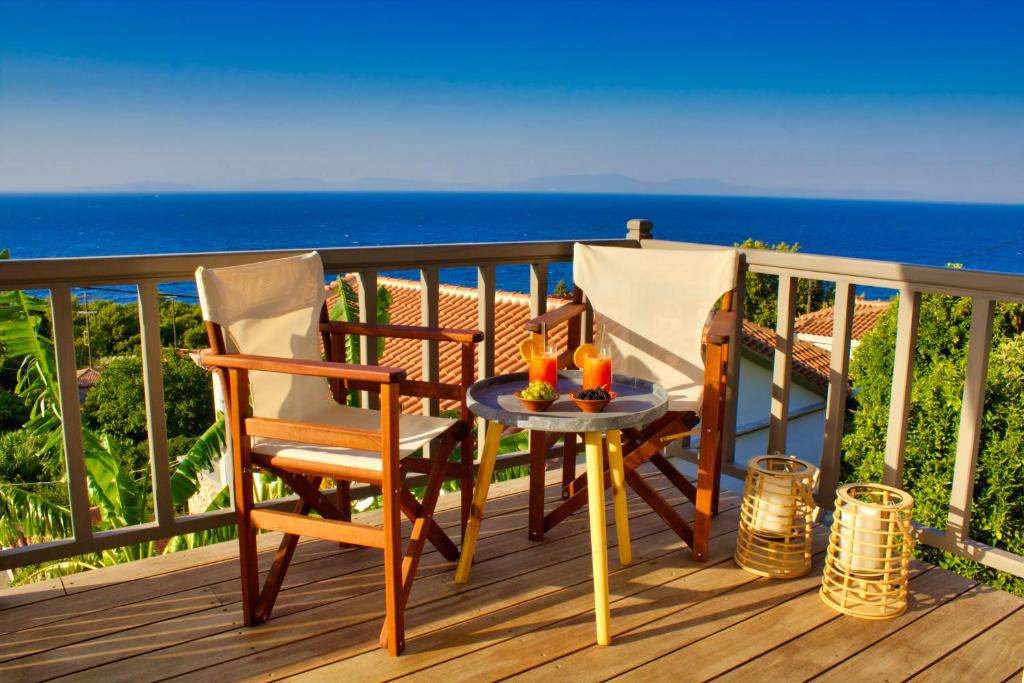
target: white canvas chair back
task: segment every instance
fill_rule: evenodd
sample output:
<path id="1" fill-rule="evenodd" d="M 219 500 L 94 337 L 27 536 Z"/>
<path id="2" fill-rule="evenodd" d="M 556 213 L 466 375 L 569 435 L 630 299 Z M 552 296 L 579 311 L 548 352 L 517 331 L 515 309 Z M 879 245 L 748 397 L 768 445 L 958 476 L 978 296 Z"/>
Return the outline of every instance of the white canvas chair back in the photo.
<path id="1" fill-rule="evenodd" d="M 731 248 L 697 248 L 679 243 L 661 242 L 648 248 L 595 247 L 577 243 L 574 248 L 573 278 L 587 296 L 595 312 L 596 331 L 595 344 L 610 346 L 614 373 L 635 376 L 657 382 L 669 392 L 669 409 L 677 411 L 700 411 L 704 386 L 703 333 L 708 316 L 718 299 L 736 286 L 738 251 Z"/>
<path id="2" fill-rule="evenodd" d="M 318 334 L 321 309 L 325 299 L 323 267 L 319 254 L 315 251 L 307 254 L 240 266 L 196 269 L 196 279 L 203 318 L 222 326 L 226 352 L 309 360 L 321 360 Z M 250 375 L 251 393 L 254 414 L 263 417 L 310 422 L 330 408 L 338 409 L 325 378 L 253 371 Z"/>

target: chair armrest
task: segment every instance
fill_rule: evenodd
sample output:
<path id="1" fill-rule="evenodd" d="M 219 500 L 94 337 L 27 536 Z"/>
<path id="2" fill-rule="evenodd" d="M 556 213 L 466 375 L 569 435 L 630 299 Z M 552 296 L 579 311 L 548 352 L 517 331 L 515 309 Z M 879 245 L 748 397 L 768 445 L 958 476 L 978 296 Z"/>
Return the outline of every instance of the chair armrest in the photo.
<path id="1" fill-rule="evenodd" d="M 369 366 L 331 362 L 242 354 L 217 354 L 204 352 L 201 356 L 203 364 L 210 367 L 325 377 L 330 379 L 349 380 L 379 384 L 397 383 L 405 380 L 406 373 L 405 369 L 376 366 Z"/>
<path id="2" fill-rule="evenodd" d="M 320 323 L 320 331 L 329 333 L 358 335 L 374 337 L 401 338 L 440 341 L 448 341 L 466 344 L 479 342 L 483 340 L 483 332 L 476 330 L 413 326 L 351 322 L 331 321 Z"/>
<path id="3" fill-rule="evenodd" d="M 586 309 L 586 305 L 581 303 L 569 303 L 545 313 L 530 320 L 526 324 L 527 331 L 540 334 L 549 327 L 556 325 L 562 322 L 567 321 L 582 314 Z"/>
<path id="4" fill-rule="evenodd" d="M 718 344 L 723 344 L 728 343 L 733 333 L 734 326 L 736 319 L 736 313 L 732 311 L 725 311 L 719 310 L 715 314 L 711 322 L 706 331 L 705 336 L 707 343 Z"/>

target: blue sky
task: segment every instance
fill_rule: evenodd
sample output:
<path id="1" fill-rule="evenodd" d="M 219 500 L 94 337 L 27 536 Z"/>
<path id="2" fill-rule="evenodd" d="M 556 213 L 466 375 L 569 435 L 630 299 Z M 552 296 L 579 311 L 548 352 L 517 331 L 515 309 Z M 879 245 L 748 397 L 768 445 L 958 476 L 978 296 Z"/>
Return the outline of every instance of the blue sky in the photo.
<path id="1" fill-rule="evenodd" d="M 0 2 L 0 191 L 59 190 L 157 181 L 211 187 L 257 187 L 299 177 L 336 183 L 369 176 L 493 186 L 545 175 L 620 173 L 644 179 L 713 178 L 746 186 L 818 196 L 868 196 L 1024 203 L 1024 3 L 723 2 L 719 3 L 504 2 L 246 3 L 214 2 Z"/>

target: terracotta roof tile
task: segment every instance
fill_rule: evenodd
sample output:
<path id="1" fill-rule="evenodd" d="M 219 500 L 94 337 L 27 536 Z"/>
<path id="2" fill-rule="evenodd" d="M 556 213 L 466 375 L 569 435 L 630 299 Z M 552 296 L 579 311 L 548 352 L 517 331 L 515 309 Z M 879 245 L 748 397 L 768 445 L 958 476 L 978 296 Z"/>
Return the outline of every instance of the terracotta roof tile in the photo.
<path id="1" fill-rule="evenodd" d="M 830 353 L 808 342 L 797 340 L 794 343 L 792 372 L 806 380 L 818 386 L 828 386 L 830 370 Z M 743 326 L 744 346 L 771 362 L 774 358 L 775 346 L 775 331 L 750 321 L 745 320 Z"/>
<path id="2" fill-rule="evenodd" d="M 497 291 L 495 306 L 495 371 L 502 374 L 526 370 L 519 355 L 518 344 L 526 336 L 525 324 L 530 317 L 528 296 L 521 293 Z M 443 327 L 477 329 L 477 289 L 442 284 L 439 288 L 439 325 Z M 420 285 L 417 281 L 379 276 L 378 285 L 386 288 L 392 296 L 391 323 L 409 325 L 422 325 L 420 310 Z M 422 379 L 422 345 L 418 340 L 388 339 L 379 364 L 405 368 L 410 379 Z M 794 372 L 817 385 L 827 385 L 830 359 L 828 353 L 809 343 L 797 342 L 794 352 Z M 745 320 L 743 345 L 770 360 L 774 352 L 774 331 Z M 439 376 L 441 382 L 458 382 L 460 370 L 459 346 L 454 343 L 441 343 L 439 347 Z M 562 325 L 553 330 L 552 343 L 558 351 L 564 350 L 566 343 L 566 326 Z M 420 399 L 407 397 L 401 401 L 405 412 L 420 412 Z M 557 308 L 569 301 L 548 297 L 548 309 Z M 328 300 L 332 302 L 336 295 L 332 284 L 328 292 Z M 352 278 L 349 283 L 358 290 L 358 283 Z"/>
<path id="3" fill-rule="evenodd" d="M 855 303 L 852 330 L 852 339 L 859 340 L 878 324 L 881 317 L 891 305 L 891 301 L 882 301 L 858 299 Z M 831 337 L 833 332 L 833 307 L 801 315 L 794 322 L 794 329 L 798 334 Z"/>

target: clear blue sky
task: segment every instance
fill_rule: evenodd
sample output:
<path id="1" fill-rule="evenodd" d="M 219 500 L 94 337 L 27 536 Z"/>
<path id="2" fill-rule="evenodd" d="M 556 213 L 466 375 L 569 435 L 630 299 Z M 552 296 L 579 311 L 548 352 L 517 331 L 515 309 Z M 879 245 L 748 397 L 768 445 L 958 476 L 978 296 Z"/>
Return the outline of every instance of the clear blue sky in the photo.
<path id="1" fill-rule="evenodd" d="M 535 3 L 443 2 L 308 3 L 296 2 L 0 2 L 0 191 L 55 190 L 154 181 L 217 187 L 255 186 L 291 178 L 342 181 L 365 177 L 500 184 L 543 175 L 620 173 L 644 179 L 709 178 L 774 190 L 796 188 L 810 195 L 901 196 L 955 200 L 1024 202 L 1024 3 L 722 2 L 718 3 L 598 2 Z"/>

